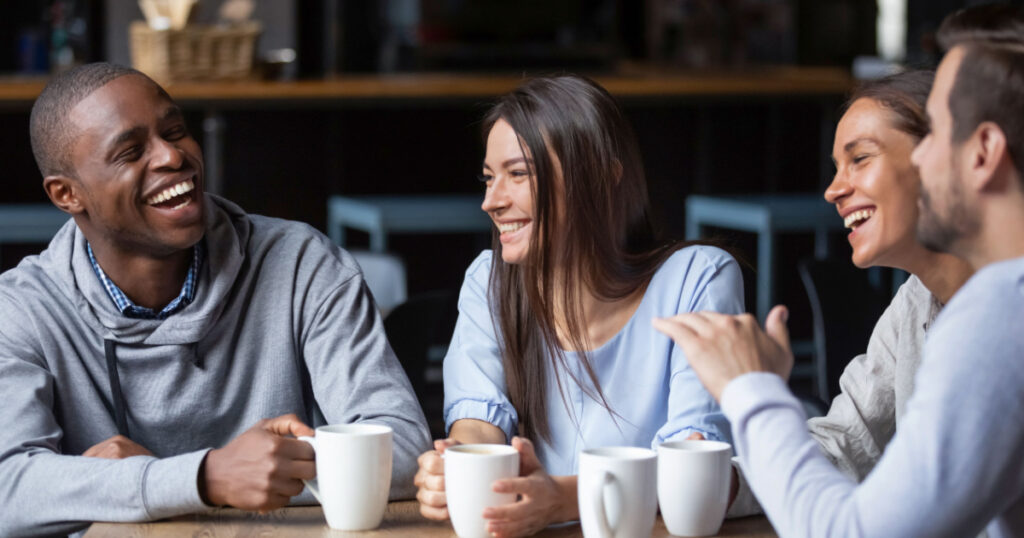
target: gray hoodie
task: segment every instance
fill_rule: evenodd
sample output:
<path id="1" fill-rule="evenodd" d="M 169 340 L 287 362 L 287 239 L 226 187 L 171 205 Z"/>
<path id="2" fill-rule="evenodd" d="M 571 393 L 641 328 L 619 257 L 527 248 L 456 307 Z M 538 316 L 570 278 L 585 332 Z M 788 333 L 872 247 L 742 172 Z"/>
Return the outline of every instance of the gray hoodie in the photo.
<path id="1" fill-rule="evenodd" d="M 199 273 L 195 301 L 165 320 L 130 319 L 120 314 L 90 266 L 84 237 L 72 221 L 59 231 L 46 250 L 0 276 L 0 536 L 62 533 L 81 529 L 90 521 L 145 521 L 205 510 L 197 489 L 197 472 L 208 449 L 222 446 L 262 419 L 294 412 L 310 425 L 372 421 L 394 428 L 393 498 L 412 496 L 417 454 L 429 448 L 429 432 L 408 380 L 387 342 L 379 316 L 353 257 L 305 224 L 249 215 L 230 202 L 207 195 L 206 259 Z M 81 457 L 87 448 L 119 433 L 107 358 L 112 353 L 115 357 L 129 437 L 157 455 L 115 460 Z"/>

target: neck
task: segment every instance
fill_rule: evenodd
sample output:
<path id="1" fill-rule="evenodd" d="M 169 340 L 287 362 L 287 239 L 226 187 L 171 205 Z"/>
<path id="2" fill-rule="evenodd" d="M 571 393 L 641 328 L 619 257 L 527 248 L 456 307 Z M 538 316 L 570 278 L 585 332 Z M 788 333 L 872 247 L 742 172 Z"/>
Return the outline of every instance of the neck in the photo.
<path id="1" fill-rule="evenodd" d="M 584 344 L 588 351 L 599 347 L 616 335 L 628 322 L 642 301 L 647 285 L 640 286 L 634 292 L 617 299 L 608 299 L 599 296 L 582 283 L 577 283 L 576 293 L 582 308 L 582 327 L 586 337 Z M 565 291 L 560 281 L 554 290 L 554 318 L 558 340 L 562 349 L 577 351 L 569 336 L 567 317 L 559 298 Z"/>
<path id="2" fill-rule="evenodd" d="M 110 280 L 114 282 L 128 298 L 138 306 L 158 310 L 164 307 L 180 294 L 183 285 L 192 260 L 193 252 L 191 247 L 164 257 L 155 257 L 124 253 L 101 243 L 90 243 L 97 261 Z"/>
<path id="3" fill-rule="evenodd" d="M 990 201 L 981 213 L 983 215 L 977 235 L 962 242 L 964 256 L 976 270 L 993 263 L 1024 256 L 1024 195 L 1007 199 Z"/>
<path id="4" fill-rule="evenodd" d="M 937 298 L 940 303 L 946 304 L 973 273 L 971 265 L 963 259 L 946 253 L 936 253 L 920 247 L 918 252 L 912 254 L 913 261 L 900 268 L 906 270 L 919 278 L 924 286 Z"/>

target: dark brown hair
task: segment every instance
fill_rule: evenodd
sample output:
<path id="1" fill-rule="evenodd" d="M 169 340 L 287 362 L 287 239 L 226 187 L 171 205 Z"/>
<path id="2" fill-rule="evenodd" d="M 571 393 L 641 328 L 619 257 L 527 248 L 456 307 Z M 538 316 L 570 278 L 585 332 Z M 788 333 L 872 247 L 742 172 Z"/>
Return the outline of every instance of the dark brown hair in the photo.
<path id="1" fill-rule="evenodd" d="M 934 72 L 927 70 L 914 70 L 891 75 L 881 79 L 864 82 L 855 89 L 843 109 L 848 109 L 853 103 L 862 98 L 871 99 L 892 113 L 891 122 L 893 127 L 913 137 L 917 141 L 923 139 L 929 131 L 929 125 L 925 111 L 927 99 L 934 80 Z"/>
<path id="2" fill-rule="evenodd" d="M 937 31 L 936 39 L 942 51 L 948 51 L 958 44 L 971 42 L 1004 43 L 1024 43 L 1024 12 L 1020 6 L 1003 3 L 991 3 L 973 6 L 956 11 L 945 18 Z"/>
<path id="3" fill-rule="evenodd" d="M 658 243 L 650 220 L 647 188 L 637 143 L 630 125 L 608 92 L 588 79 L 576 76 L 532 78 L 499 100 L 484 117 L 483 132 L 485 139 L 496 122 L 504 119 L 516 133 L 524 155 L 529 158 L 535 215 L 526 262 L 519 265 L 503 263 L 497 230 L 493 234 L 494 255 L 490 280 L 490 301 L 499 338 L 509 398 L 519 414 L 520 432 L 528 437 L 550 439 L 546 397 L 548 360 L 553 361 L 556 382 L 563 396 L 561 369 L 587 394 L 615 414 L 604 397 L 586 351 L 590 349 L 582 309 L 581 288 L 609 301 L 626 297 L 646 285 L 662 262 L 683 243 Z M 564 312 L 566 341 L 581 359 L 585 380 L 572 373 L 556 334 L 555 311 Z M 556 154 L 562 168 L 558 171 L 548 152 Z"/>
<path id="4" fill-rule="evenodd" d="M 952 120 L 952 142 L 959 144 L 967 140 L 982 122 L 992 122 L 999 126 L 1006 137 L 1009 154 L 1018 171 L 1024 157 L 1024 77 L 1024 45 L 995 44 L 980 42 L 963 43 L 964 53 L 949 94 L 948 104 Z"/>

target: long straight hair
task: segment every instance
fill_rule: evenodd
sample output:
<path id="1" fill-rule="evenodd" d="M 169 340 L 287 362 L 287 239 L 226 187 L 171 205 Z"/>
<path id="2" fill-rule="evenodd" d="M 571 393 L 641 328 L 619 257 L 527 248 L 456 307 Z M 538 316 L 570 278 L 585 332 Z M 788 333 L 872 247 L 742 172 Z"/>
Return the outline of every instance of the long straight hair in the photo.
<path id="1" fill-rule="evenodd" d="M 561 370 L 588 395 L 615 416 L 602 391 L 588 356 L 590 344 L 583 314 L 581 289 L 605 300 L 623 299 L 647 284 L 663 261 L 685 243 L 659 243 L 653 231 L 646 183 L 635 134 L 609 93 L 587 78 L 566 75 L 530 79 L 499 100 L 484 117 L 483 128 L 484 142 L 495 123 L 504 119 L 516 133 L 529 167 L 535 214 L 527 257 L 523 264 L 502 263 L 502 247 L 497 230 L 492 231 L 493 257 L 489 290 L 494 325 L 498 330 L 508 395 L 519 416 L 520 434 L 550 440 L 547 394 L 547 361 L 553 361 L 554 378 L 566 407 Z M 564 313 L 563 336 L 582 362 L 583 377 L 575 375 L 557 338 L 556 311 Z M 558 170 L 549 155 L 550 150 L 562 165 Z"/>

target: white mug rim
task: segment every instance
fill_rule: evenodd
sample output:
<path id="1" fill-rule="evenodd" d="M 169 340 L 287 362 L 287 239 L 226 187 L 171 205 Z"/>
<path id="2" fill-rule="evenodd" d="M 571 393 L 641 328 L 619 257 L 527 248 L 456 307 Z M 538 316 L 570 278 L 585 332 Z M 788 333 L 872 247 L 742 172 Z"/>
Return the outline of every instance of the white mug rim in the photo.
<path id="1" fill-rule="evenodd" d="M 658 447 L 659 452 L 686 453 L 714 453 L 732 450 L 732 446 L 728 443 L 720 441 L 702 440 L 682 440 L 662 443 Z"/>
<path id="2" fill-rule="evenodd" d="M 389 435 L 393 433 L 393 429 L 390 426 L 378 424 L 336 424 L 319 426 L 314 430 L 318 435 L 374 436 Z"/>
<path id="3" fill-rule="evenodd" d="M 647 448 L 637 447 L 612 446 L 608 447 L 595 447 L 581 450 L 581 456 L 606 460 L 635 461 L 641 461 L 655 458 L 657 455 L 654 451 Z"/>
<path id="4" fill-rule="evenodd" d="M 450 453 L 455 454 L 459 457 L 481 458 L 494 457 L 506 457 L 512 455 L 518 455 L 518 451 L 510 445 L 493 443 L 475 443 L 473 444 L 464 444 L 454 445 L 446 448 L 442 456 L 443 457 Z M 474 450 L 479 451 L 486 451 L 486 453 L 474 452 Z"/>

